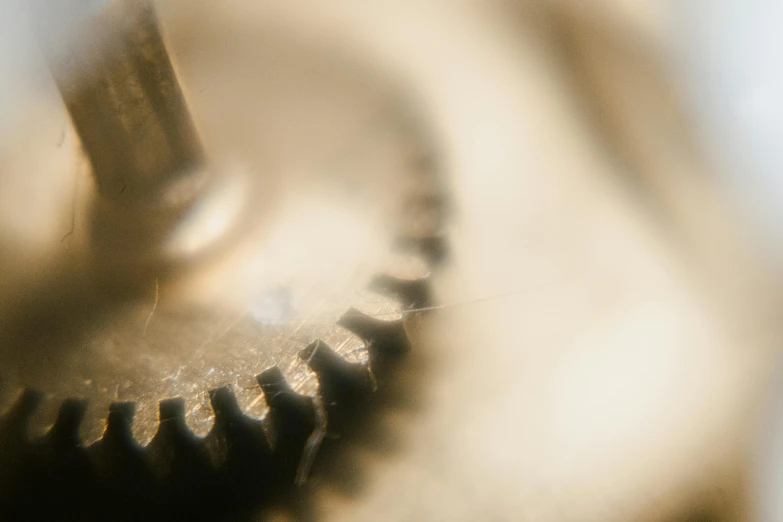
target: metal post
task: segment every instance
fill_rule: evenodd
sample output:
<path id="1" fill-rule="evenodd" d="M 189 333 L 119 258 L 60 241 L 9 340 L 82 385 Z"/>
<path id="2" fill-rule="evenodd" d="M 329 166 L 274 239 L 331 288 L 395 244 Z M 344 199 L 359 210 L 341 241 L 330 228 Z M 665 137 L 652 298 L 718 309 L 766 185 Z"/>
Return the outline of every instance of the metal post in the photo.
<path id="1" fill-rule="evenodd" d="M 187 177 L 200 175 L 197 171 L 203 160 L 203 151 L 159 30 L 154 8 L 150 0 L 35 0 L 33 13 L 50 67 L 84 149 L 91 162 L 97 187 L 101 196 L 123 205 L 154 205 L 173 186 L 188 186 Z"/>

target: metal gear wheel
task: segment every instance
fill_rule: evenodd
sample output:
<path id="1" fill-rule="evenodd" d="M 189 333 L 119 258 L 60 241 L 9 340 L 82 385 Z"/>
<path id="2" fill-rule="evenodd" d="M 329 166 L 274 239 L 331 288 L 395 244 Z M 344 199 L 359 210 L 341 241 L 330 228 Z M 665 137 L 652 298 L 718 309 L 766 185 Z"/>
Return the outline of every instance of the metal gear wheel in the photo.
<path id="1" fill-rule="evenodd" d="M 80 180 L 74 196 L 53 202 L 61 211 L 48 220 L 32 209 L 13 218 L 50 239 L 41 241 L 35 261 L 20 269 L 11 255 L 0 261 L 8 267 L 0 301 L 0 386 L 9 406 L 0 419 L 0 514 L 4 520 L 223 519 L 286 495 L 293 485 L 303 482 L 327 433 L 348 431 L 371 405 L 375 390 L 387 385 L 398 361 L 410 350 L 410 323 L 431 303 L 427 275 L 447 253 L 442 231 L 445 202 L 431 147 L 409 104 L 373 68 L 270 27 L 260 43 L 258 33 L 213 31 L 211 23 L 189 21 L 187 27 L 215 45 L 180 49 L 178 69 L 184 85 L 204 85 L 188 102 L 212 157 L 223 173 L 207 190 L 210 220 L 181 218 L 166 237 L 174 236 L 178 258 L 149 261 L 147 236 L 95 246 L 96 235 L 148 226 L 143 218 L 121 228 L 102 227 L 101 184 L 83 178 L 86 170 L 77 135 L 97 168 L 78 118 L 73 128 L 55 101 L 19 158 L 4 158 L 0 170 L 9 187 L 23 178 L 19 165 L 31 166 L 30 158 L 48 158 L 49 169 L 36 170 L 36 189 L 48 191 L 62 178 Z M 205 252 L 191 253 L 212 233 L 229 238 Z M 216 70 L 215 48 L 239 58 Z M 58 125 L 66 125 L 60 145 L 53 148 L 47 137 Z M 73 227 L 61 238 L 62 215 L 73 211 Z"/>

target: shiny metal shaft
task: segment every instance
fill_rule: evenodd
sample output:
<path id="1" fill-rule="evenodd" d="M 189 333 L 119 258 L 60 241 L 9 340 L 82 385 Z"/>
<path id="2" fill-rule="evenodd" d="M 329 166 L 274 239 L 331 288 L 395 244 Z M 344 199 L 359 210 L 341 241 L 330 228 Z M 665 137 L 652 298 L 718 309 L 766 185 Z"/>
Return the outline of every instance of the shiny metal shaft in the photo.
<path id="1" fill-rule="evenodd" d="M 183 177 L 194 176 L 203 159 L 203 151 L 158 27 L 155 11 L 150 0 L 36 0 L 33 13 L 54 78 L 92 166 L 97 187 L 100 195 L 117 203 L 146 205 L 159 199 L 174 185 L 189 185 Z"/>

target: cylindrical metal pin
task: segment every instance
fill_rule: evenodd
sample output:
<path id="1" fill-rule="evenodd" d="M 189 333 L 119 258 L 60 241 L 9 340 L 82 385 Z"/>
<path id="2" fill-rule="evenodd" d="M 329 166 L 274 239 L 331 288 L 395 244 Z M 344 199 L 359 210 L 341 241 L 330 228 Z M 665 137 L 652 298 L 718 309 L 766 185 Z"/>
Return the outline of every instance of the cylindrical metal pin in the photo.
<path id="1" fill-rule="evenodd" d="M 179 194 L 196 191 L 184 178 L 202 175 L 197 171 L 203 159 L 203 151 L 159 30 L 154 8 L 150 0 L 36 0 L 35 19 L 53 75 L 93 169 L 96 185 L 101 196 L 123 204 L 154 204 L 174 186 L 180 187 Z"/>

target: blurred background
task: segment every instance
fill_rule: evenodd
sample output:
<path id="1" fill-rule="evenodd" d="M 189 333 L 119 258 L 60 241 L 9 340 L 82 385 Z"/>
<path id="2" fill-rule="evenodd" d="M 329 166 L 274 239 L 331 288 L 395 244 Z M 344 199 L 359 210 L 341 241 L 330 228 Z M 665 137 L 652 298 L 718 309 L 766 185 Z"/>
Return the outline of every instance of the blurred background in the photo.
<path id="1" fill-rule="evenodd" d="M 780 52 L 783 8 L 771 1 L 539 0 L 415 0 L 245 1 L 160 0 L 155 3 L 167 48 L 205 148 L 222 163 L 239 157 L 256 182 L 229 191 L 227 208 L 257 207 L 258 212 L 225 218 L 257 223 L 264 248 L 249 254 L 254 272 L 238 261 L 177 284 L 175 294 L 246 303 L 245 286 L 263 287 L 277 315 L 280 294 L 264 280 L 316 292 L 321 307 L 341 308 L 344 283 L 373 263 L 386 235 L 405 154 L 414 149 L 436 167 L 450 209 L 442 227 L 450 246 L 448 261 L 431 277 L 437 299 L 410 370 L 416 407 L 383 416 L 394 451 L 377 453 L 357 446 L 347 472 L 363 471 L 351 489 L 330 488 L 328 473 L 316 489 L 319 520 L 783 521 L 783 370 L 780 363 L 783 182 L 783 56 Z M 83 26 L 55 16 L 31 23 L 29 9 L 15 0 L 2 0 L 0 16 L 0 308 L 8 318 L 29 291 L 88 247 L 88 200 L 97 188 L 53 78 L 45 47 L 87 38 Z M 64 365 L 41 379 L 61 382 L 83 370 Z M 158 278 L 146 278 L 144 318 L 157 294 Z M 195 228 L 197 236 L 226 233 L 209 226 Z M 109 2 L 80 2 L 88 14 Z M 66 71 L 77 82 L 84 72 L 77 66 Z M 2 358 L 5 365 L 23 364 L 12 355 Z M 98 262 L 118 265 L 125 254 Z"/>

